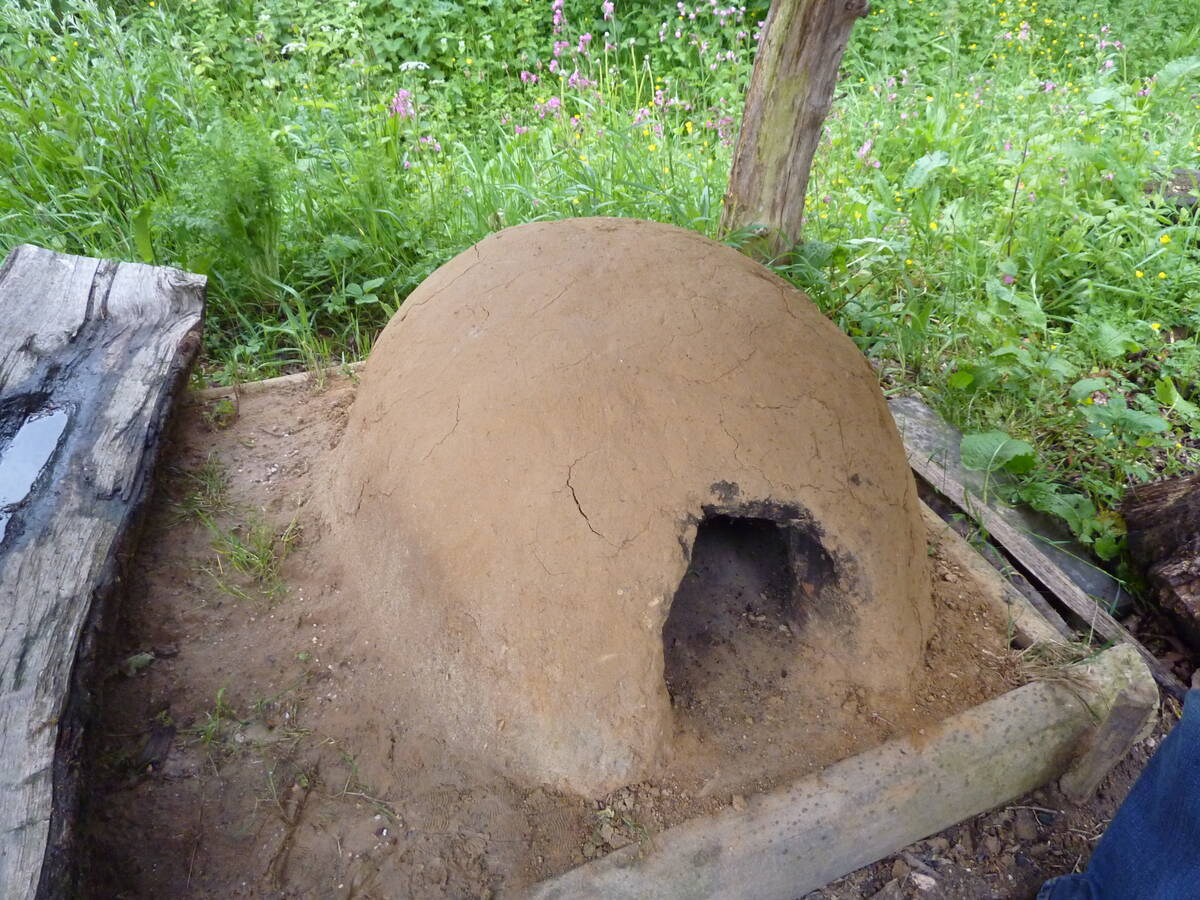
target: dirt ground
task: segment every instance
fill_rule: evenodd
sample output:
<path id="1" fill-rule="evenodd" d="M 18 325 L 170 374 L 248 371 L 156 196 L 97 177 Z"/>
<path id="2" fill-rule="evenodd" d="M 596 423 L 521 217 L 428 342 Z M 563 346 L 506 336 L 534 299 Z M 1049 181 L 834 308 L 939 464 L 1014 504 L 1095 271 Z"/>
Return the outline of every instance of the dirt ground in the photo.
<path id="1" fill-rule="evenodd" d="M 801 629 L 779 601 L 773 560 L 742 551 L 754 535 L 710 533 L 685 577 L 702 583 L 699 598 L 721 612 L 668 624 L 666 653 L 677 732 L 675 756 L 658 778 L 599 797 L 580 797 L 508 781 L 462 766 L 440 749 L 405 741 L 403 728 L 372 723 L 350 696 L 389 692 L 355 644 L 346 605 L 371 599 L 347 597 L 319 565 L 323 525 L 312 496 L 341 432 L 356 387 L 351 379 L 340 377 L 186 404 L 180 413 L 103 667 L 83 822 L 88 846 L 86 882 L 97 897 L 500 897 L 693 816 L 713 812 L 895 736 L 924 727 L 1020 683 L 1020 665 L 1005 645 L 1004 624 L 973 598 L 967 575 L 939 548 L 931 549 L 938 621 L 930 643 L 917 707 L 874 710 L 852 686 L 835 708 L 812 708 L 803 674 L 789 667 Z M 966 823 L 809 896 L 815 897 L 1027 897 L 1043 878 L 1079 866 L 1149 753 L 1143 744 L 1085 809 L 1066 809 L 1048 792 Z"/>

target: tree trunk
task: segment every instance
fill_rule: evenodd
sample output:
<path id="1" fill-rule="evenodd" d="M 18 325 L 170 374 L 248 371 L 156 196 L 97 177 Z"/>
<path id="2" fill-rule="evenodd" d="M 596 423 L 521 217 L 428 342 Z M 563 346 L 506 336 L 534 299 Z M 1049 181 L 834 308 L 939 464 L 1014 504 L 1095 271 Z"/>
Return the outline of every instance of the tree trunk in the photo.
<path id="1" fill-rule="evenodd" d="M 1129 550 L 1134 561 L 1145 570 L 1148 581 L 1159 604 L 1179 619 L 1185 634 L 1195 646 L 1200 647 L 1200 473 L 1132 487 L 1126 493 L 1121 510 L 1127 525 Z"/>
<path id="2" fill-rule="evenodd" d="M 868 0 L 774 0 L 763 28 L 764 33 L 753 70 L 721 220 L 722 233 L 748 227 L 756 230 L 758 249 L 772 256 L 794 247 L 799 240 L 810 167 L 833 96 L 838 70 L 855 20 L 869 12 Z"/>

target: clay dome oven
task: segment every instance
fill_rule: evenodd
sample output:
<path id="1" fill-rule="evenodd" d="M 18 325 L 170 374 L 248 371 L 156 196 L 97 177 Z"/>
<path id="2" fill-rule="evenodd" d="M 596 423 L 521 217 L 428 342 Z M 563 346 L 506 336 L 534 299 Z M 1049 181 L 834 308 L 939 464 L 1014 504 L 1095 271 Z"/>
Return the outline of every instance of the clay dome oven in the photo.
<path id="1" fill-rule="evenodd" d="M 750 600 L 794 634 L 792 668 L 815 680 L 903 700 L 918 673 L 931 617 L 924 538 L 912 476 L 873 372 L 856 348 L 804 295 L 734 250 L 677 227 L 631 220 L 585 219 L 516 226 L 491 236 L 439 269 L 415 291 L 382 334 L 369 358 L 339 453 L 330 520 L 332 542 L 361 601 L 350 611 L 378 641 L 406 727 L 518 779 L 592 794 L 646 777 L 670 753 L 674 724 L 668 680 L 698 677 L 688 640 L 720 631 L 720 617 L 744 613 L 732 597 L 725 610 L 697 608 L 691 583 L 704 574 L 700 554 L 750 554 Z"/>

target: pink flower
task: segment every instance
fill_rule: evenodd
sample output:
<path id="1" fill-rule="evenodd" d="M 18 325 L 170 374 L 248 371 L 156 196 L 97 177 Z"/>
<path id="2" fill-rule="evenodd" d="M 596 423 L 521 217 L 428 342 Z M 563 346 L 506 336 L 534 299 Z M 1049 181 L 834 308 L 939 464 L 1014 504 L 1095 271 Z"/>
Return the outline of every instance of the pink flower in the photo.
<path id="1" fill-rule="evenodd" d="M 1007 285 L 1011 285 L 1016 281 L 1015 277 L 1011 275 L 1005 274 L 1002 278 L 1003 283 Z"/>
<path id="2" fill-rule="evenodd" d="M 408 90 L 401 88 L 395 94 L 389 106 L 389 116 L 398 118 L 404 120 L 414 117 L 415 111 L 412 102 L 412 95 Z"/>
<path id="3" fill-rule="evenodd" d="M 529 129 L 520 125 L 514 125 L 514 135 L 518 136 L 522 135 L 528 132 Z"/>
<path id="4" fill-rule="evenodd" d="M 539 76 L 523 69 L 520 74 L 520 79 L 523 84 L 536 84 L 539 80 Z"/>
<path id="5" fill-rule="evenodd" d="M 868 138 L 855 154 L 861 160 L 865 160 L 870 153 L 874 143 L 873 139 Z"/>
<path id="6" fill-rule="evenodd" d="M 602 4 L 602 11 L 604 20 L 613 20 L 614 4 L 611 0 L 606 0 Z"/>

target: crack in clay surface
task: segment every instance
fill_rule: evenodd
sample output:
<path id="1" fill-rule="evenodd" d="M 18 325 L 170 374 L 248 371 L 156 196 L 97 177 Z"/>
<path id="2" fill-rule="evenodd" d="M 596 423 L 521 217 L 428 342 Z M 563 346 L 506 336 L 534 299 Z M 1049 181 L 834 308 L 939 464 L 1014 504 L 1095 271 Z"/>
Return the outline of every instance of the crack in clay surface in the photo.
<path id="1" fill-rule="evenodd" d="M 713 485 L 738 484 L 738 506 L 728 514 L 790 519 L 789 510 L 806 510 L 825 553 L 855 577 L 842 604 L 815 605 L 804 617 L 803 632 L 774 649 L 791 655 L 785 669 L 805 672 L 808 710 L 841 704 L 845 684 L 889 708 L 909 702 L 923 668 L 928 629 L 929 584 L 913 480 L 872 369 L 857 348 L 802 294 L 736 251 L 679 228 L 629 220 L 584 219 L 537 223 L 504 230 L 469 249 L 422 284 L 375 343 L 332 475 L 329 548 L 365 605 L 346 613 L 363 619 L 407 729 L 516 779 L 590 792 L 632 782 L 658 769 L 681 738 L 664 679 L 663 626 L 701 524 L 719 499 Z M 487 328 L 469 328 L 481 298 L 487 298 Z"/>

